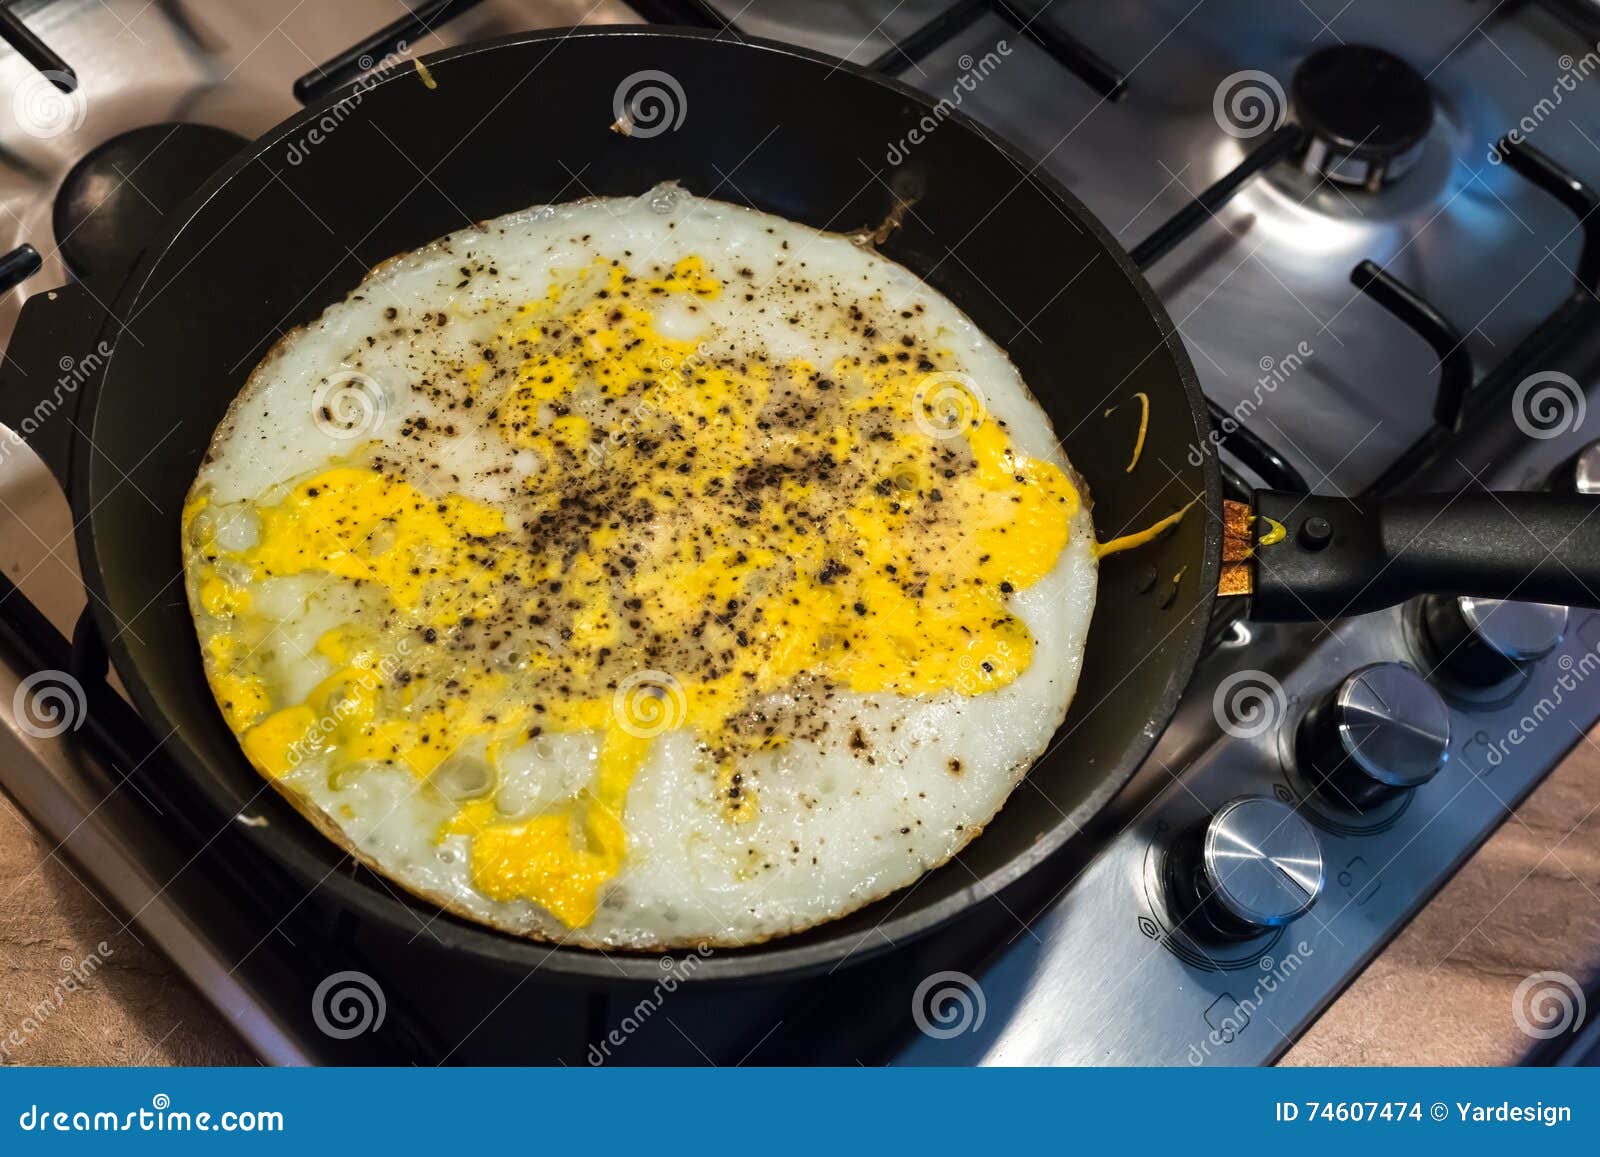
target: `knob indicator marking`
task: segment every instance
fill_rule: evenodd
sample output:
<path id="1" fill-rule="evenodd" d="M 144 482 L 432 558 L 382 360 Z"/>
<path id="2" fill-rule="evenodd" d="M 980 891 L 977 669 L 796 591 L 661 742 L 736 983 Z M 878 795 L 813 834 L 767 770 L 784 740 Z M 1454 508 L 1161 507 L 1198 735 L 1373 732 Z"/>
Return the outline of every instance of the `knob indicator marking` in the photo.
<path id="1" fill-rule="evenodd" d="M 1170 902 L 1182 929 L 1194 939 L 1224 943 L 1249 939 L 1291 921 L 1310 909 L 1322 892 L 1325 874 L 1316 834 L 1292 807 L 1272 797 L 1244 797 L 1227 803 L 1202 824 L 1184 834 L 1169 852 L 1166 876 Z"/>
<path id="2" fill-rule="evenodd" d="M 1429 781 L 1448 760 L 1450 745 L 1450 710 L 1440 695 L 1425 679 L 1403 663 L 1376 663 L 1350 675 L 1331 696 L 1324 697 L 1305 715 L 1296 737 L 1296 760 L 1303 775 L 1326 799 L 1355 811 L 1365 811 Z"/>

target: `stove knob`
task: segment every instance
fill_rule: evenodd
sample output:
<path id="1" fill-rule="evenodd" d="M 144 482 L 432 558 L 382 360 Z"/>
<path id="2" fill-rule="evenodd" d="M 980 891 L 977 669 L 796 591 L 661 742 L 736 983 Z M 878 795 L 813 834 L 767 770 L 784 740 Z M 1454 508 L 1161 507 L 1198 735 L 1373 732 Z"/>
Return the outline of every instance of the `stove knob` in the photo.
<path id="1" fill-rule="evenodd" d="M 1450 740 L 1450 712 L 1442 697 L 1423 677 L 1404 664 L 1390 662 L 1371 665 L 1349 676 L 1335 691 L 1315 704 L 1302 720 L 1296 736 L 1296 759 L 1303 774 L 1327 799 L 1355 810 L 1366 810 L 1430 780 L 1448 759 Z"/>
<path id="2" fill-rule="evenodd" d="M 1587 445 L 1555 469 L 1547 480 L 1546 488 L 1555 491 L 1567 490 L 1584 495 L 1600 495 L 1600 440 Z"/>
<path id="3" fill-rule="evenodd" d="M 1559 646 L 1567 627 L 1568 611 L 1563 605 L 1435 595 L 1422 599 L 1421 618 L 1429 661 L 1448 679 L 1473 687 L 1491 687 L 1521 673 Z"/>
<path id="4" fill-rule="evenodd" d="M 1585 447 L 1574 457 L 1572 487 L 1576 493 L 1587 495 L 1600 495 L 1600 442 L 1594 442 Z"/>
<path id="5" fill-rule="evenodd" d="M 1249 939 L 1306 913 L 1321 893 L 1324 876 L 1320 847 L 1313 829 L 1288 805 L 1270 797 L 1246 797 L 1230 801 L 1205 822 L 1182 834 L 1166 855 L 1165 884 L 1173 915 L 1182 930 L 1200 941 L 1229 942 Z"/>

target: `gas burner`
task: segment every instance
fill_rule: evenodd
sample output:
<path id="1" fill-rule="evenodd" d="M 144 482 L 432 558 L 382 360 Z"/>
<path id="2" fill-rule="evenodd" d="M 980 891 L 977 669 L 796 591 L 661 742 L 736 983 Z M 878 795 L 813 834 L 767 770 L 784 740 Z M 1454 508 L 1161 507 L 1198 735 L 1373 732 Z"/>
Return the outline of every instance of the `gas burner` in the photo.
<path id="1" fill-rule="evenodd" d="M 127 268 L 155 234 L 164 216 L 194 192 L 203 182 L 246 143 L 243 136 L 209 125 L 174 122 L 149 125 L 110 137 L 83 156 L 65 176 L 54 200 L 53 227 L 64 262 L 81 279 Z"/>
<path id="2" fill-rule="evenodd" d="M 1371 192 L 1401 176 L 1418 161 L 1434 117 L 1434 101 L 1424 78 L 1404 60 L 1382 49 L 1365 45 L 1348 44 L 1328 47 L 1307 57 L 1296 70 L 1292 83 L 1292 99 L 1296 117 L 1311 139 L 1302 163 L 1305 171 L 1344 185 L 1360 186 Z"/>

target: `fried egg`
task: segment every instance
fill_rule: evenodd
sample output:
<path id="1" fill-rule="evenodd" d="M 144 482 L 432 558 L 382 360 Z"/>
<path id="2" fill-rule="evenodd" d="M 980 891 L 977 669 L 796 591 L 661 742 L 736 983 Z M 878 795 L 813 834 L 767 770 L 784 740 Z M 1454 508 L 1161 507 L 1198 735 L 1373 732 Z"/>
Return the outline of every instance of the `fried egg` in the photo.
<path id="1" fill-rule="evenodd" d="M 976 837 L 1052 739 L 1074 694 L 1095 595 L 1096 556 L 1088 502 L 1041 409 L 1004 353 L 945 297 L 865 243 L 663 185 L 643 195 L 538 207 L 467 228 L 379 265 L 350 295 L 280 341 L 253 372 L 216 431 L 183 511 L 185 582 L 212 693 L 249 762 L 327 836 L 416 897 L 509 932 L 578 946 L 634 949 L 751 944 L 838 917 L 912 883 Z"/>

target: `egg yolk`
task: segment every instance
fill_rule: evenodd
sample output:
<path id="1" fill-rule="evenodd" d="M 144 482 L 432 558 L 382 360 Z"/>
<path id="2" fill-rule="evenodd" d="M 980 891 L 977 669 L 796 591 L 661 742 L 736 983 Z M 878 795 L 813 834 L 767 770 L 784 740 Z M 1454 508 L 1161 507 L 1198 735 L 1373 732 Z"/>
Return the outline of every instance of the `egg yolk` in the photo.
<path id="1" fill-rule="evenodd" d="M 438 835 L 468 837 L 474 885 L 494 901 L 533 901 L 571 928 L 588 924 L 628 855 L 624 816 L 629 788 L 657 735 L 688 728 L 704 757 L 707 799 L 729 823 L 749 822 L 759 810 L 756 757 L 817 728 L 815 703 L 841 692 L 976 695 L 1012 682 L 1031 662 L 1033 638 L 1007 601 L 1053 569 L 1081 499 L 1060 467 L 1022 454 L 949 354 L 914 324 L 875 326 L 858 306 L 841 306 L 836 323 L 854 353 L 824 365 L 748 352 L 717 354 L 663 332 L 657 314 L 742 292 L 691 256 L 668 269 L 634 273 L 618 262 L 558 273 L 544 298 L 526 303 L 456 376 L 461 411 L 533 464 L 512 500 L 491 506 L 408 469 L 406 456 L 375 446 L 260 499 L 256 542 L 234 552 L 203 542 L 198 597 L 229 643 L 211 655 L 214 688 L 251 761 L 276 778 L 310 765 L 333 777 L 373 763 L 403 767 L 433 787 L 468 764 L 483 771 Z M 345 584 L 376 610 L 323 637 L 316 650 L 334 671 L 301 702 L 280 702 L 255 653 L 273 627 L 250 600 L 249 584 L 309 573 Z M 549 732 L 601 735 L 592 782 L 574 798 L 525 816 L 502 812 L 495 787 L 503 754 Z M 403 433 L 419 438 L 436 432 L 415 421 Z"/>

